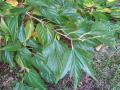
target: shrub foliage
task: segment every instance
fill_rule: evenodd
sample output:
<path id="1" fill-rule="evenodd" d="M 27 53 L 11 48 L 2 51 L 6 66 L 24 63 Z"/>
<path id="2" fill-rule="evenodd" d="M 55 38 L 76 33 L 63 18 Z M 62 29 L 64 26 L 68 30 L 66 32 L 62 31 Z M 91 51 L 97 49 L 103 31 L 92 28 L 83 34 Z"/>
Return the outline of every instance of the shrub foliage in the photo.
<path id="1" fill-rule="evenodd" d="M 23 77 L 20 83 L 16 84 L 15 90 L 19 90 L 17 88 L 25 88 L 20 90 L 31 90 L 31 88 L 35 88 L 39 90 L 46 90 L 47 88 L 44 81 L 55 84 L 61 79 L 68 73 L 69 73 L 74 82 L 74 89 L 76 89 L 81 77 L 82 70 L 95 79 L 94 74 L 92 68 L 92 53 L 97 45 L 103 44 L 111 46 L 116 44 L 116 39 L 115 39 L 120 31 L 120 8 L 116 5 L 117 1 L 113 0 L 55 0 L 17 0 L 19 1 L 13 0 L 0 0 L 0 42 L 1 46 L 0 50 L 1 60 L 8 63 L 12 67 L 16 67 L 18 66 L 25 70 Z M 24 87 L 23 82 L 29 86 L 30 87 Z"/>

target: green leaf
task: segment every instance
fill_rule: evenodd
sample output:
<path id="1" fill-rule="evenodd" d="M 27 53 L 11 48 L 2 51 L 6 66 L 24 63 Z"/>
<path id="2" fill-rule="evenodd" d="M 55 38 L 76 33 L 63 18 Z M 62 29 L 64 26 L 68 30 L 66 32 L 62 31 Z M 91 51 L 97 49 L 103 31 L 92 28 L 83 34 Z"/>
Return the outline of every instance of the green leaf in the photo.
<path id="1" fill-rule="evenodd" d="M 80 80 L 81 74 L 81 68 L 82 66 L 78 58 L 76 57 L 75 52 L 76 51 L 72 50 L 69 55 L 67 60 L 70 62 L 71 62 L 69 66 L 70 70 L 70 74 L 72 78 L 73 77 L 74 82 L 73 80 L 74 84 L 74 89 L 76 90 L 77 88 L 77 86 Z"/>
<path id="2" fill-rule="evenodd" d="M 82 49 L 77 49 L 76 51 L 75 49 L 75 54 L 81 64 L 81 68 L 88 74 L 95 79 L 92 67 L 92 54 Z"/>
<path id="3" fill-rule="evenodd" d="M 21 55 L 20 57 L 19 52 L 15 57 L 16 64 L 22 68 L 24 68 L 25 67 L 22 60 Z"/>
<path id="4" fill-rule="evenodd" d="M 11 17 L 7 17 L 5 20 L 7 25 L 9 29 L 9 32 L 11 36 L 12 40 L 13 41 L 17 40 L 18 30 L 18 16 L 9 16 Z"/>
<path id="5" fill-rule="evenodd" d="M 19 41 L 23 43 L 24 41 L 25 43 L 25 33 L 23 25 L 21 25 L 19 29 L 19 32 L 18 37 Z"/>
<path id="6" fill-rule="evenodd" d="M 52 30 L 51 32 L 48 25 L 48 27 L 46 26 L 40 25 L 42 24 L 37 24 L 36 30 L 35 30 L 37 33 L 38 38 L 41 44 L 46 45 L 52 42 L 54 38 L 54 36 L 52 32 Z"/>
<path id="7" fill-rule="evenodd" d="M 14 55 L 13 57 L 14 54 L 11 52 L 5 51 L 4 54 L 5 58 L 5 62 L 9 63 L 10 66 L 13 67 L 15 66 L 13 59 Z"/>
<path id="8" fill-rule="evenodd" d="M 69 49 L 67 52 L 65 52 L 63 59 L 63 66 L 61 70 L 60 80 L 61 79 L 70 71 L 71 63 L 72 65 L 72 60 L 70 59 L 68 59 L 70 51 L 69 53 Z M 71 57 L 70 56 L 70 58 L 71 58 Z"/>
<path id="9" fill-rule="evenodd" d="M 113 12 L 112 11 L 111 16 L 115 18 L 120 19 L 120 12 Z"/>
<path id="10" fill-rule="evenodd" d="M 25 82 L 29 85 L 35 88 L 39 88 L 39 90 L 47 90 L 45 85 L 44 84 L 44 83 L 37 72 L 33 70 L 30 70 L 29 72 L 25 74 L 24 79 Z"/>
<path id="11" fill-rule="evenodd" d="M 40 8 L 40 11 L 41 15 L 45 17 L 52 22 L 57 24 L 61 24 L 60 19 L 59 13 L 58 12 L 56 6 L 54 6 L 54 3 L 51 7 L 47 8 Z M 58 8 L 59 8 L 59 7 L 58 6 Z"/>
<path id="12" fill-rule="evenodd" d="M 81 21 L 77 22 L 77 27 L 76 28 L 74 26 L 72 30 L 70 30 L 71 28 L 68 28 L 68 30 L 64 30 L 64 32 L 67 34 L 67 36 L 69 36 L 71 39 L 74 39 L 74 38 L 80 38 L 81 39 L 85 38 L 83 36 L 89 35 L 89 31 L 90 31 L 93 22 L 92 21 L 87 21 L 83 19 L 83 20 L 81 19 Z M 83 37 L 83 38 L 82 38 Z"/>
<path id="13" fill-rule="evenodd" d="M 47 7 L 46 3 L 42 0 L 35 0 L 37 1 L 31 0 L 27 0 L 26 2 L 31 6 L 38 7 L 43 6 Z"/>
<path id="14" fill-rule="evenodd" d="M 17 15 L 24 14 L 26 10 L 23 8 L 19 8 L 21 7 L 18 8 L 14 8 L 10 9 L 10 11 L 13 15 Z"/>
<path id="15" fill-rule="evenodd" d="M 39 44 L 38 46 L 38 42 L 33 39 L 29 39 L 26 43 L 26 45 L 34 48 L 38 48 Z"/>
<path id="16" fill-rule="evenodd" d="M 5 46 L 0 48 L 0 50 L 13 51 L 18 51 L 21 47 L 20 43 L 18 42 L 14 43 L 10 43 Z"/>
<path id="17" fill-rule="evenodd" d="M 116 44 L 115 38 L 114 37 L 115 33 L 118 29 L 118 28 L 114 26 L 116 25 L 110 22 L 105 21 L 107 22 L 103 21 L 105 22 L 102 21 L 98 22 L 100 21 L 97 21 L 95 22 L 94 23 L 92 26 L 90 33 L 91 36 L 92 34 L 92 37 L 88 37 L 87 39 L 91 39 L 89 38 L 94 39 L 95 39 L 101 42 L 102 43 L 106 44 L 107 45 L 112 46 Z"/>
<path id="18" fill-rule="evenodd" d="M 97 21 L 100 20 L 108 20 L 108 17 L 104 14 L 100 12 L 94 12 L 93 15 Z"/>
<path id="19" fill-rule="evenodd" d="M 80 48 L 85 50 L 89 52 L 94 52 L 94 48 L 92 48 L 98 45 L 98 43 L 95 43 L 95 42 L 91 40 L 88 40 L 84 42 L 79 41 L 75 41 L 73 42 L 74 44 L 74 48 Z"/>
<path id="20" fill-rule="evenodd" d="M 35 67 L 39 70 L 41 70 L 41 67 L 42 69 L 45 65 L 47 61 L 45 61 L 45 59 L 42 54 L 38 53 L 37 52 L 33 58 L 32 57 L 32 62 Z"/>
<path id="21" fill-rule="evenodd" d="M 10 32 L 8 30 L 8 28 L 3 18 L 1 18 L 0 27 L 1 29 L 0 30 L 1 30 L 5 33 L 6 33 Z"/>
<path id="22" fill-rule="evenodd" d="M 32 62 L 31 60 L 32 58 L 32 53 L 26 48 L 22 48 L 19 52 L 20 57 L 24 65 L 24 66 L 29 67 L 33 67 L 31 66 Z"/>
<path id="23" fill-rule="evenodd" d="M 33 90 L 33 88 L 23 84 L 24 83 L 18 83 L 20 82 L 16 83 L 15 87 L 13 87 L 13 90 Z"/>
<path id="24" fill-rule="evenodd" d="M 47 59 L 46 61 L 42 54 L 38 53 L 33 57 L 32 62 L 35 68 L 36 67 L 40 72 L 41 70 L 40 74 L 41 76 L 51 83 L 54 83 L 55 79 L 53 76 L 54 76 L 54 74 L 51 69 L 47 66 Z"/>
<path id="25" fill-rule="evenodd" d="M 9 10 L 13 7 L 12 6 L 4 1 L 0 1 L 0 15 L 4 15 L 9 14 Z"/>
<path id="26" fill-rule="evenodd" d="M 28 20 L 30 21 L 27 21 L 25 28 L 26 41 L 27 40 L 31 37 L 31 36 L 34 30 L 34 25 L 32 21 L 33 20 Z"/>
<path id="27" fill-rule="evenodd" d="M 81 70 L 85 71 L 86 73 L 95 79 L 94 74 L 92 68 L 91 61 L 92 63 L 91 59 L 92 61 L 92 57 L 91 54 L 83 50 L 83 49 L 78 48 L 76 49 L 71 50 L 71 52 L 69 54 L 68 58 L 66 58 L 68 61 L 70 65 L 66 65 L 69 66 L 66 68 L 70 68 L 70 73 L 74 80 L 74 89 L 77 89 L 77 86 L 80 80 L 81 72 Z"/>
<path id="28" fill-rule="evenodd" d="M 56 39 L 55 41 L 46 47 L 45 48 L 43 51 L 43 54 L 45 58 L 47 61 L 47 65 L 54 74 L 55 76 L 54 75 L 55 80 L 54 83 L 57 83 L 60 79 L 61 75 L 61 71 L 63 66 L 62 61 L 63 63 L 63 56 L 65 52 L 65 48 L 64 50 L 65 46 L 65 45 L 61 43 L 59 43 Z"/>
<path id="29" fill-rule="evenodd" d="M 17 83 L 13 89 L 14 90 L 25 90 L 24 85 L 20 83 Z"/>

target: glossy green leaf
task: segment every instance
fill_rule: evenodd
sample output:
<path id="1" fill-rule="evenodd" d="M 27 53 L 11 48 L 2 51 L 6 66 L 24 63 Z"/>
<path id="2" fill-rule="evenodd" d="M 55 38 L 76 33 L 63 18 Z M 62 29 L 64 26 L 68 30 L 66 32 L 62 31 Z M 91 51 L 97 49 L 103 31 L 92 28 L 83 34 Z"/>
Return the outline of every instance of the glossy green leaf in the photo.
<path id="1" fill-rule="evenodd" d="M 94 76 L 91 65 L 92 63 L 92 57 L 91 53 L 88 52 L 81 49 L 77 49 L 76 51 L 75 49 L 75 54 L 81 64 L 81 68 L 87 73 L 94 78 Z"/>
<path id="2" fill-rule="evenodd" d="M 5 59 L 4 57 L 5 61 L 5 62 L 9 63 L 10 66 L 13 67 L 15 66 L 15 64 L 13 60 L 14 55 L 13 57 L 14 54 L 11 52 L 5 51 L 4 53 Z"/>
<path id="3" fill-rule="evenodd" d="M 96 20 L 108 20 L 108 19 L 107 15 L 104 14 L 100 12 L 94 12 L 93 15 L 94 16 Z"/>
<path id="4" fill-rule="evenodd" d="M 112 11 L 111 16 L 115 18 L 120 19 L 120 12 L 113 12 Z"/>
<path id="5" fill-rule="evenodd" d="M 77 86 L 80 80 L 81 72 L 81 68 L 82 66 L 79 60 L 79 58 L 78 60 L 75 54 L 75 51 L 74 50 L 70 52 L 68 58 L 66 59 L 70 62 L 71 62 L 69 66 L 70 72 L 71 77 L 73 77 L 74 83 L 74 89 L 77 89 Z"/>
<path id="6" fill-rule="evenodd" d="M 9 10 L 13 7 L 11 5 L 2 0 L 1 2 L 0 0 L 0 15 L 4 15 L 9 14 Z"/>
<path id="7" fill-rule="evenodd" d="M 23 62 L 25 61 L 22 61 L 22 59 L 20 55 L 19 56 L 19 52 L 15 57 L 16 64 L 22 68 L 25 68 L 25 66 Z"/>
<path id="8" fill-rule="evenodd" d="M 7 26 L 8 26 L 10 35 L 11 35 L 12 41 L 15 41 L 17 39 L 18 31 L 18 17 L 16 16 L 11 16 L 5 19 Z"/>
<path id="9" fill-rule="evenodd" d="M 69 51 L 65 52 L 64 56 L 63 56 L 63 65 L 61 71 L 60 79 L 62 79 L 70 71 L 70 68 L 72 63 L 72 60 L 71 59 L 68 59 L 72 57 L 69 57 L 69 53 L 70 53 Z M 68 58 L 69 57 L 69 58 Z"/>
<path id="10" fill-rule="evenodd" d="M 34 48 L 38 48 L 39 47 L 38 42 L 34 41 L 36 40 L 30 39 L 26 42 L 26 45 Z"/>
<path id="11" fill-rule="evenodd" d="M 13 90 L 33 90 L 33 88 L 23 84 L 24 83 L 16 83 L 15 87 L 13 87 Z"/>
<path id="12" fill-rule="evenodd" d="M 25 67 L 32 67 L 31 64 L 32 60 L 31 62 L 32 54 L 27 48 L 22 48 L 19 53 L 20 53 L 20 57 Z"/>
<path id="13" fill-rule="evenodd" d="M 15 15 L 17 15 L 24 14 L 26 10 L 23 8 L 14 8 L 10 9 L 10 12 Z"/>
<path id="14" fill-rule="evenodd" d="M 6 46 L 0 48 L 0 50 L 13 51 L 18 51 L 21 47 L 20 43 L 18 42 L 14 43 L 7 44 Z"/>
<path id="15" fill-rule="evenodd" d="M 25 33 L 23 25 L 21 25 L 19 29 L 18 37 L 19 41 L 23 43 L 24 41 L 25 43 Z"/>
<path id="16" fill-rule="evenodd" d="M 43 0 L 35 0 L 37 1 L 31 0 L 27 0 L 26 2 L 30 5 L 35 7 L 46 6 L 47 6 L 46 3 L 45 4 Z"/>
<path id="17" fill-rule="evenodd" d="M 0 27 L 1 29 L 0 30 L 1 30 L 6 33 L 10 32 L 8 30 L 8 28 L 3 18 L 1 18 Z"/>
<path id="18" fill-rule="evenodd" d="M 61 24 L 60 19 L 60 17 L 57 10 L 54 5 L 54 4 L 49 8 L 40 8 L 41 14 L 47 18 L 52 22 L 54 23 Z M 53 6 L 54 6 L 54 7 L 53 8 Z"/>
<path id="19" fill-rule="evenodd" d="M 14 90 L 25 90 L 24 85 L 20 83 L 17 83 L 13 89 Z"/>
<path id="20" fill-rule="evenodd" d="M 33 57 L 32 62 L 35 68 L 36 67 L 40 72 L 41 70 L 40 74 L 41 76 L 51 83 L 54 83 L 55 79 L 54 77 L 54 73 L 52 72 L 51 68 L 49 68 L 47 64 L 47 60 L 45 60 L 45 58 L 41 55 L 43 54 L 38 53 Z"/>
<path id="21" fill-rule="evenodd" d="M 90 33 L 93 37 L 92 38 L 100 41 L 100 42 L 110 46 L 115 45 L 115 41 L 116 42 L 114 38 L 115 33 L 117 30 L 116 26 L 114 26 L 116 25 L 109 22 L 95 22 L 92 26 Z"/>
<path id="22" fill-rule="evenodd" d="M 52 31 L 50 31 L 49 26 L 47 27 L 43 25 L 39 24 L 38 23 L 35 31 L 37 32 L 37 34 L 38 38 L 41 44 L 46 45 L 52 42 L 54 38 Z"/>
<path id="23" fill-rule="evenodd" d="M 44 67 L 41 67 L 45 65 L 47 61 L 45 59 L 42 55 L 41 53 L 37 53 L 32 59 L 33 59 L 32 62 L 33 64 L 37 69 L 41 70 L 41 68 L 42 68 Z"/>
<path id="24" fill-rule="evenodd" d="M 21 59 L 24 65 L 24 66 L 28 67 L 32 67 L 31 64 L 33 63 L 31 61 L 32 57 L 32 53 L 26 48 L 22 48 L 19 53 Z"/>
<path id="25" fill-rule="evenodd" d="M 28 40 L 31 36 L 34 30 L 34 25 L 32 21 L 33 20 L 30 20 L 26 22 L 25 30 L 26 40 Z"/>
<path id="26" fill-rule="evenodd" d="M 63 56 L 65 52 L 65 50 L 63 46 L 65 45 L 61 43 L 59 43 L 56 39 L 55 41 L 46 47 L 45 48 L 43 51 L 43 55 L 44 55 L 47 61 L 47 65 L 54 74 L 55 75 L 54 78 L 55 76 L 55 81 L 53 82 L 57 83 L 61 76 L 61 72 L 63 65 L 62 67 L 63 63 L 62 65 L 63 60 L 62 62 L 63 58 Z"/>
<path id="27" fill-rule="evenodd" d="M 91 64 L 92 60 L 91 62 L 92 58 L 92 56 L 87 52 L 79 48 L 71 50 L 71 52 L 69 54 L 68 58 L 65 58 L 68 60 L 69 66 L 68 64 L 66 69 L 70 68 L 68 69 L 70 70 L 66 70 L 71 72 L 70 73 L 74 80 L 74 89 L 77 89 L 77 86 L 80 80 L 81 72 L 81 70 L 83 70 L 89 75 L 95 79 L 94 74 L 92 70 Z"/>
<path id="28" fill-rule="evenodd" d="M 33 70 L 30 70 L 29 72 L 25 74 L 24 81 L 31 86 L 35 88 L 39 88 L 39 90 L 47 90 L 45 85 L 44 84 L 43 80 L 42 80 L 37 72 Z"/>

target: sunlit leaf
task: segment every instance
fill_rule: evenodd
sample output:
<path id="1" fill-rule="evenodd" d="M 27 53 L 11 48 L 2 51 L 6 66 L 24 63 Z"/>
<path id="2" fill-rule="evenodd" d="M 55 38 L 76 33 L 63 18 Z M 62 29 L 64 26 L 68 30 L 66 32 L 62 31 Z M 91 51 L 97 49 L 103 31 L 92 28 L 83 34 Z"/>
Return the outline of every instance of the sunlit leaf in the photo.
<path id="1" fill-rule="evenodd" d="M 44 26 L 40 24 L 38 24 L 35 31 L 37 32 L 37 35 L 39 40 L 41 44 L 46 45 L 52 42 L 54 38 L 53 34 L 50 30 L 49 27 Z"/>
<path id="2" fill-rule="evenodd" d="M 8 33 L 9 32 L 8 29 L 9 29 L 6 24 L 3 18 L 1 18 L 0 27 L 3 32 Z"/>
<path id="3" fill-rule="evenodd" d="M 21 47 L 20 43 L 18 41 L 15 45 L 15 43 L 12 43 L 0 48 L 0 50 L 13 51 L 18 51 Z"/>
<path id="4" fill-rule="evenodd" d="M 17 39 L 18 31 L 18 16 L 9 16 L 11 17 L 7 17 L 5 21 L 6 21 L 7 27 L 8 25 L 10 36 L 11 34 L 12 41 L 15 41 Z"/>
<path id="5" fill-rule="evenodd" d="M 17 6 L 18 3 L 17 0 L 7 0 L 5 1 L 13 6 Z"/>
<path id="6" fill-rule="evenodd" d="M 28 20 L 25 27 L 25 31 L 26 39 L 27 40 L 31 37 L 34 30 L 34 25 L 32 21 L 33 20 L 29 20 L 29 22 Z"/>

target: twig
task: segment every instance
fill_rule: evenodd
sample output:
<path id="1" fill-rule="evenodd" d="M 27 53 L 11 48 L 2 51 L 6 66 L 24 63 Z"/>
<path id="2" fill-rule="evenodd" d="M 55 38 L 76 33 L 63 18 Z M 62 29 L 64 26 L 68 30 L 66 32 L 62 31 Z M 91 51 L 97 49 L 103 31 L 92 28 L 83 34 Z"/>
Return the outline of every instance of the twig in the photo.
<path id="1" fill-rule="evenodd" d="M 27 12 L 26 14 L 30 17 L 38 21 L 42 24 L 43 24 L 43 21 L 29 14 L 31 13 Z"/>
<path id="2" fill-rule="evenodd" d="M 54 30 L 53 31 L 62 36 L 70 40 L 70 41 L 75 40 L 80 40 L 82 39 L 76 38 L 77 39 L 72 39 L 66 35 L 61 33 L 56 30 L 58 29 Z M 45 23 L 41 20 L 29 14 L 31 13 L 27 12 L 26 14 L 30 17 L 36 20 L 42 24 L 43 24 Z M 61 30 L 62 30 L 62 29 L 61 28 Z"/>
<path id="3" fill-rule="evenodd" d="M 85 36 L 91 33 L 89 32 L 82 34 L 79 38 L 81 39 Z"/>
<path id="4" fill-rule="evenodd" d="M 83 39 L 82 39 L 85 35 L 90 34 L 89 32 L 82 35 L 78 38 L 71 38 L 66 35 L 61 33 L 56 30 L 58 29 L 54 30 L 53 31 L 62 36 L 70 40 L 71 42 L 75 40 L 79 40 L 83 41 L 92 39 L 102 37 L 100 36 L 96 36 L 91 38 Z M 43 24 L 45 23 L 41 20 L 29 14 L 31 13 L 27 12 L 26 14 L 32 18 L 38 21 L 42 24 Z M 70 32 L 73 33 L 75 32 Z M 62 30 L 62 29 L 61 28 L 61 30 Z M 70 34 L 70 33 L 69 32 L 69 34 Z"/>
<path id="5" fill-rule="evenodd" d="M 56 33 L 62 36 L 63 36 L 68 39 L 71 40 L 71 38 L 70 38 L 66 35 L 59 32 L 55 30 L 54 30 Z"/>

